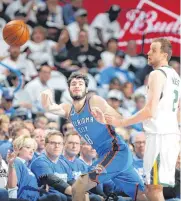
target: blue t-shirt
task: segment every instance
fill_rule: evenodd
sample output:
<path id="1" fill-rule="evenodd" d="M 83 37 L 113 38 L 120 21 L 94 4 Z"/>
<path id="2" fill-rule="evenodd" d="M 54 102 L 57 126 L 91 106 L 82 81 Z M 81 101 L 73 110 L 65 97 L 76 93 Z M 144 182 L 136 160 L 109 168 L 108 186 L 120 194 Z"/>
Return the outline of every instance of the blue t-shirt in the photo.
<path id="1" fill-rule="evenodd" d="M 129 71 L 121 69 L 118 67 L 109 67 L 105 69 L 100 72 L 100 76 L 98 82 L 100 86 L 107 85 L 109 85 L 111 81 L 113 78 L 117 78 L 119 79 L 121 83 L 129 82 L 133 82 L 134 78 Z"/>
<path id="2" fill-rule="evenodd" d="M 32 172 L 26 165 L 26 164 L 21 161 L 21 159 L 17 158 L 14 163 L 15 165 L 16 173 L 18 182 L 17 187 L 18 185 L 18 198 L 25 199 L 31 201 L 36 201 L 39 197 L 39 192 L 37 191 L 38 187 L 38 185 L 37 180 L 35 176 Z"/>
<path id="3" fill-rule="evenodd" d="M 61 179 L 66 182 L 72 180 L 73 178 L 72 172 L 70 168 L 67 163 L 63 160 L 59 158 L 57 162 L 56 163 L 51 161 L 46 155 L 46 154 L 43 153 L 42 155 L 34 160 L 31 165 L 31 169 L 32 171 L 36 176 L 38 179 L 41 176 L 49 174 L 53 174 L 57 176 Z"/>
<path id="4" fill-rule="evenodd" d="M 7 154 L 8 150 L 11 150 L 12 152 L 13 148 L 12 143 L 7 140 L 0 140 L 0 154 L 5 161 L 6 161 Z"/>
<path id="5" fill-rule="evenodd" d="M 138 158 L 134 153 L 133 158 L 133 164 L 134 168 L 135 168 L 142 179 L 143 179 L 144 172 L 143 171 L 143 159 Z"/>
<path id="6" fill-rule="evenodd" d="M 64 159 L 68 164 L 71 168 L 73 175 L 74 179 L 76 180 L 80 175 L 88 172 L 88 166 L 80 159 L 76 157 L 73 161 L 68 160 L 65 156 Z"/>

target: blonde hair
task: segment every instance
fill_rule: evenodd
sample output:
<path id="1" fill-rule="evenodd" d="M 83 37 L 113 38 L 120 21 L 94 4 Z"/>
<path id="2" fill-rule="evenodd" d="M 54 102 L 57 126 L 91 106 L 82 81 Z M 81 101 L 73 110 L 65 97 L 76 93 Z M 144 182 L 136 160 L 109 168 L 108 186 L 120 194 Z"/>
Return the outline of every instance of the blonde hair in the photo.
<path id="1" fill-rule="evenodd" d="M 168 57 L 167 55 L 167 60 L 168 62 L 171 58 L 172 54 L 172 45 L 170 41 L 166 38 L 157 38 L 152 41 L 154 42 L 159 42 L 161 45 L 161 51 L 165 53 L 167 53 Z"/>
<path id="2" fill-rule="evenodd" d="M 31 144 L 32 145 L 33 145 L 35 151 L 37 149 L 37 145 L 36 141 L 32 138 L 31 137 L 22 135 L 22 136 L 17 137 L 14 141 L 13 144 L 13 146 L 15 150 L 19 150 L 24 147 Z"/>
<path id="3" fill-rule="evenodd" d="M 4 123 L 10 123 L 10 120 L 8 116 L 4 114 L 1 114 L 0 117 L 0 126 Z"/>

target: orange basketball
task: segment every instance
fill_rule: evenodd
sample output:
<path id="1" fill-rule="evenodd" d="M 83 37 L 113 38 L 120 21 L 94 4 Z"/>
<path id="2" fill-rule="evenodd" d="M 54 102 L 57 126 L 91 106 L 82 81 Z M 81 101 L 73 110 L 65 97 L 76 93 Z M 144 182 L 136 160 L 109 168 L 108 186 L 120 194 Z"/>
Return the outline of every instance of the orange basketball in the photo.
<path id="1" fill-rule="evenodd" d="M 7 44 L 11 46 L 13 45 L 17 46 L 21 46 L 26 43 L 29 38 L 29 30 L 26 24 L 21 20 L 13 20 L 6 24 L 3 30 L 3 38 Z"/>

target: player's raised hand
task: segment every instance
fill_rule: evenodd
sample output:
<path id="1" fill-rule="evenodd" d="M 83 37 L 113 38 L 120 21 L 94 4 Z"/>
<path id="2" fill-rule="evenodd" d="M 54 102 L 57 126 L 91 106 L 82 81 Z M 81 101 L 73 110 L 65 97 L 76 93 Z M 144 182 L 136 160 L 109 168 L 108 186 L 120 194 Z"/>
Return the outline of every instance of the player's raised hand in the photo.
<path id="1" fill-rule="evenodd" d="M 102 112 L 100 108 L 96 107 L 92 107 L 91 109 L 91 113 L 95 119 L 99 122 L 103 124 L 106 124 L 106 121 L 104 117 L 104 113 Z"/>
<path id="2" fill-rule="evenodd" d="M 12 153 L 9 151 L 8 150 L 7 157 L 7 161 L 9 165 L 12 165 L 14 162 L 17 156 L 17 153 L 16 152 L 12 152 Z"/>
<path id="3" fill-rule="evenodd" d="M 41 102 L 42 106 L 46 109 L 50 108 L 49 107 L 53 102 L 53 95 L 51 90 L 49 89 L 47 89 L 41 92 Z"/>

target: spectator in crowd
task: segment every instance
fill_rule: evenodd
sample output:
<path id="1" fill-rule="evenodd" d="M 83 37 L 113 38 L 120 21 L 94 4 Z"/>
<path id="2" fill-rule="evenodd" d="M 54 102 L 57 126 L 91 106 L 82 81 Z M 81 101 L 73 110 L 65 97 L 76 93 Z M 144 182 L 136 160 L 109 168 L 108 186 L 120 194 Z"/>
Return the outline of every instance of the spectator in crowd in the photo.
<path id="1" fill-rule="evenodd" d="M 107 41 L 106 50 L 101 53 L 101 58 L 103 63 L 103 67 L 107 67 L 115 65 L 114 64 L 115 57 L 118 50 L 118 40 L 114 38 L 111 38 Z"/>
<path id="2" fill-rule="evenodd" d="M 26 127 L 22 119 L 18 119 L 18 120 L 12 122 L 9 128 L 9 140 L 12 141 L 18 137 L 22 135 L 31 136 L 31 133 L 30 132 Z"/>
<path id="3" fill-rule="evenodd" d="M 6 89 L 2 92 L 4 93 L 2 95 L 0 107 L 4 110 L 4 114 L 9 115 L 7 116 L 11 116 L 15 114 L 15 108 L 13 106 L 13 100 L 14 96 L 13 93 Z"/>
<path id="4" fill-rule="evenodd" d="M 149 76 L 147 75 L 146 77 L 145 75 L 144 84 L 137 88 L 134 92 L 134 96 L 139 95 L 147 96 L 146 95 L 146 93 L 148 81 Z"/>
<path id="5" fill-rule="evenodd" d="M 35 140 L 34 140 L 27 136 L 19 136 L 13 143 L 14 151 L 16 152 L 12 153 L 9 153 L 8 158 L 9 177 L 8 178 L 8 187 L 9 189 L 18 187 L 17 190 L 17 197 L 13 198 L 18 198 L 27 199 L 32 201 L 36 201 L 40 195 L 39 196 L 38 188 L 38 184 L 36 178 L 33 173 L 29 174 L 30 170 L 27 166 L 26 163 L 30 161 L 32 159 L 34 151 L 35 151 L 37 146 Z M 18 156 L 18 158 L 15 157 Z"/>
<path id="6" fill-rule="evenodd" d="M 64 61 L 61 65 L 61 67 L 65 68 L 68 70 L 70 68 L 72 70 L 78 69 L 82 67 L 90 69 L 91 68 L 99 67 L 101 64 L 100 52 L 94 48 L 89 45 L 88 36 L 88 35 L 87 31 L 83 30 L 82 29 L 79 33 L 78 40 L 78 46 L 76 47 L 74 47 L 68 51 L 68 60 Z"/>
<path id="7" fill-rule="evenodd" d="M 63 19 L 63 12 L 62 7 L 58 4 L 58 0 L 47 0 L 46 3 L 46 4 L 49 12 L 47 22 L 48 25 L 48 22 L 52 22 L 56 24 L 60 29 L 62 29 L 64 24 Z"/>
<path id="8" fill-rule="evenodd" d="M 133 144 L 134 149 L 133 160 L 133 164 L 135 168 L 141 177 L 143 179 L 144 179 L 143 164 L 143 159 L 145 150 L 146 138 L 145 134 L 142 132 L 138 132 L 131 134 L 133 135 L 131 139 L 131 143 Z"/>
<path id="9" fill-rule="evenodd" d="M 75 133 L 70 134 L 65 137 L 64 155 L 66 161 L 69 165 L 71 167 L 74 179 L 76 180 L 80 175 L 85 173 L 88 172 L 88 167 L 79 157 L 78 159 L 78 155 L 80 152 L 80 144 L 81 140 L 79 135 L 75 132 Z M 101 197 L 93 193 L 89 195 L 90 199 L 90 201 L 101 201 Z M 97 188 L 93 189 L 96 191 Z"/>
<path id="10" fill-rule="evenodd" d="M 20 10 L 25 13 L 27 13 L 28 17 L 28 19 L 34 22 L 36 22 L 36 18 L 35 14 L 32 9 L 32 8 L 34 5 L 34 1 L 30 0 L 32 1 L 26 0 L 16 0 L 18 1 L 14 1 L 10 4 L 8 6 L 5 12 L 5 14 L 11 18 L 11 20 L 13 20 L 15 16 L 15 12 L 19 10 Z"/>
<path id="11" fill-rule="evenodd" d="M 61 51 L 66 47 L 68 50 L 72 48 L 73 46 L 77 46 L 79 44 L 78 42 L 79 34 L 80 30 L 83 30 L 88 31 L 88 27 L 89 27 L 87 23 L 87 10 L 81 8 L 77 10 L 74 15 L 76 20 L 76 21 L 71 23 L 65 27 L 65 28 L 62 32 L 59 39 L 58 45 L 58 49 Z"/>
<path id="12" fill-rule="evenodd" d="M 46 129 L 55 130 L 57 130 L 58 132 L 59 128 L 59 124 L 55 121 L 51 121 L 46 125 Z"/>
<path id="13" fill-rule="evenodd" d="M 45 129 L 48 123 L 48 119 L 43 115 L 39 115 L 41 116 L 38 116 L 35 118 L 34 125 L 37 130 L 37 128 L 44 129 Z"/>
<path id="14" fill-rule="evenodd" d="M 82 4 L 83 0 L 70 0 L 70 3 L 64 5 L 63 8 L 63 14 L 64 24 L 67 25 L 73 22 L 75 22 L 76 18 L 75 20 L 75 12 L 82 7 Z"/>
<path id="15" fill-rule="evenodd" d="M 100 76 L 98 82 L 100 86 L 106 88 L 104 87 L 108 86 L 111 80 L 116 77 L 119 78 L 119 79 L 122 84 L 126 82 L 132 82 L 134 76 L 129 71 L 121 69 L 124 61 L 125 56 L 124 52 L 120 51 L 119 50 L 116 54 L 115 60 L 114 61 L 114 65 L 104 69 L 100 72 Z"/>
<path id="16" fill-rule="evenodd" d="M 32 170 L 41 184 L 41 185 L 46 184 L 50 185 L 49 193 L 54 194 L 54 193 L 59 195 L 63 200 L 67 197 L 64 195 L 70 195 L 72 194 L 72 190 L 71 186 L 67 183 L 73 181 L 72 173 L 70 168 L 67 163 L 63 160 L 62 160 L 61 156 L 63 149 L 63 137 L 61 133 L 56 131 L 52 131 L 47 133 L 47 135 L 45 139 L 45 153 L 43 154 L 32 162 L 31 167 Z"/>
<path id="17" fill-rule="evenodd" d="M 0 126 L 1 130 L 5 132 L 6 133 L 8 133 L 9 126 L 10 122 L 10 118 L 6 115 L 2 114 L 0 116 Z"/>
<path id="18" fill-rule="evenodd" d="M 137 52 L 137 45 L 135 40 L 131 40 L 127 42 L 126 52 L 124 65 L 124 69 L 129 70 L 135 73 L 136 73 L 143 69 L 147 64 L 147 59 L 142 55 L 138 55 Z"/>
<path id="19" fill-rule="evenodd" d="M 179 62 L 175 60 L 171 60 L 169 63 L 170 67 L 171 65 L 173 69 L 180 75 L 180 63 Z"/>
<path id="20" fill-rule="evenodd" d="M 39 68 L 40 65 L 44 63 L 48 63 L 48 65 L 53 66 L 54 66 L 53 53 L 54 49 L 55 51 L 57 47 L 57 43 L 56 42 L 51 40 L 47 40 L 47 30 L 44 28 L 40 26 L 36 26 L 33 30 L 31 37 L 31 40 L 28 40 L 22 47 L 22 51 L 23 49 L 26 53 L 29 59 L 31 59 L 34 63 L 36 68 Z"/>
<path id="21" fill-rule="evenodd" d="M 25 199 L 29 201 L 48 201 L 46 200 L 59 201 L 60 199 L 61 198 L 57 195 L 48 195 L 46 194 L 41 196 L 40 194 L 42 194 L 49 190 L 47 189 L 42 189 L 45 187 L 38 188 L 38 183 L 36 178 L 32 171 L 28 168 L 27 164 L 32 158 L 37 145 L 34 139 L 31 138 L 26 136 L 20 136 L 15 140 L 13 144 L 14 148 L 14 152 L 9 154 L 8 157 L 8 165 L 9 171 L 8 184 L 8 188 L 12 190 L 12 188 L 17 190 L 17 196 L 15 192 L 13 198 L 18 198 Z"/>
<path id="22" fill-rule="evenodd" d="M 117 20 L 118 17 L 121 10 L 120 6 L 118 5 L 112 5 L 109 10 L 108 12 L 98 14 L 92 22 L 90 26 L 90 43 L 93 45 L 100 47 L 106 47 L 106 44 L 110 38 L 114 38 L 118 39 L 120 34 L 120 26 L 118 21 Z"/>
<path id="23" fill-rule="evenodd" d="M 8 86 L 8 90 L 12 93 L 14 94 L 13 103 L 13 107 L 16 108 L 20 108 L 27 109 L 27 116 L 31 116 L 32 103 L 29 95 L 27 91 L 24 90 L 24 87 L 25 83 L 23 74 L 22 74 L 19 76 L 17 76 L 14 72 L 10 72 L 10 73 L 7 77 L 8 82 L 13 86 L 9 87 Z M 17 113 L 14 115 L 17 116 Z M 20 80 L 21 78 L 21 82 Z"/>
<path id="24" fill-rule="evenodd" d="M 128 117 L 132 115 L 130 113 L 126 108 L 125 110 L 122 106 L 123 100 L 123 96 L 122 92 L 116 89 L 113 89 L 109 91 L 107 95 L 107 100 L 108 104 L 112 107 L 124 117 Z"/>
<path id="25" fill-rule="evenodd" d="M 80 136 L 75 132 L 76 133 L 71 133 L 66 136 L 65 138 L 64 155 L 65 158 L 68 163 L 72 169 L 73 176 L 75 180 L 82 174 L 86 172 L 87 172 L 87 168 L 85 164 L 77 157 L 80 151 Z"/>
<path id="26" fill-rule="evenodd" d="M 145 96 L 141 95 L 136 95 L 134 98 L 136 105 L 136 110 L 131 114 L 134 114 L 141 110 L 144 106 L 145 104 Z M 131 126 L 132 128 L 138 131 L 143 131 L 143 127 L 142 123 L 137 123 L 139 124 L 135 124 Z"/>
<path id="27" fill-rule="evenodd" d="M 5 161 L 5 159 L 4 161 L 1 155 L 0 153 L 0 190 L 1 188 L 6 189 L 8 177 L 8 167 Z"/>
<path id="28" fill-rule="evenodd" d="M 49 12 L 49 11 L 45 3 L 41 4 L 37 7 L 36 20 L 37 18 L 37 26 L 40 26 L 45 28 L 47 27 L 47 23 Z"/>
<path id="29" fill-rule="evenodd" d="M 72 123 L 71 122 L 67 120 L 68 121 L 64 121 L 66 122 L 62 125 L 62 130 L 61 128 L 64 137 L 67 135 L 72 134 L 70 133 L 75 132 L 75 130 Z"/>
<path id="30" fill-rule="evenodd" d="M 34 154 L 34 158 L 38 157 L 39 156 L 43 153 L 44 153 L 45 149 L 45 131 L 43 129 L 39 128 L 38 128 L 34 130 L 32 134 L 32 135 L 35 140 L 37 144 L 37 148 Z"/>
<path id="31" fill-rule="evenodd" d="M 33 105 L 33 112 L 36 113 L 37 111 L 42 112 L 43 110 L 39 101 L 40 92 L 48 88 L 48 81 L 51 77 L 51 72 L 52 68 L 50 66 L 46 65 L 42 65 L 40 68 L 39 72 L 39 76 L 31 81 L 25 85 L 24 89 L 28 94 Z"/>
<path id="32" fill-rule="evenodd" d="M 84 140 L 82 138 L 81 143 L 80 156 L 79 158 L 89 167 L 92 165 L 93 161 L 97 158 L 97 154 L 95 149 L 92 148 L 90 144 L 89 144 Z"/>
<path id="33" fill-rule="evenodd" d="M 9 138 L 8 133 L 2 130 L 1 125 L 0 126 L 0 155 L 2 158 L 2 159 L 6 161 L 7 154 L 8 150 L 12 150 L 12 144 L 9 140 Z"/>
<path id="34" fill-rule="evenodd" d="M 25 81 L 29 81 L 34 77 L 37 75 L 37 71 L 32 61 L 26 58 L 25 59 L 25 55 L 21 54 L 20 49 L 20 47 L 16 46 L 10 46 L 8 52 L 9 50 L 9 56 L 2 60 L 3 63 L 9 66 L 13 69 L 21 70 L 19 71 L 24 74 L 25 78 Z M 7 76 L 9 73 L 9 71 L 3 67 L 1 67 L 1 72 L 4 71 L 3 74 L 4 72 Z"/>
<path id="35" fill-rule="evenodd" d="M 128 110 L 132 113 L 134 110 L 135 112 L 136 106 L 136 104 L 135 103 L 132 94 L 133 96 L 134 89 L 133 84 L 131 82 L 128 82 L 124 83 L 122 90 L 124 95 L 123 102 L 123 107 Z"/>
<path id="36" fill-rule="evenodd" d="M 33 126 L 33 121 L 30 119 L 26 120 L 24 122 L 25 127 L 30 131 L 31 135 L 35 129 L 34 124 Z"/>

